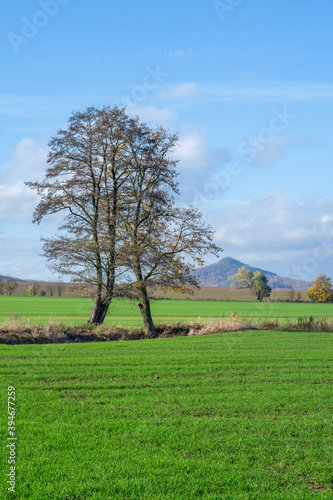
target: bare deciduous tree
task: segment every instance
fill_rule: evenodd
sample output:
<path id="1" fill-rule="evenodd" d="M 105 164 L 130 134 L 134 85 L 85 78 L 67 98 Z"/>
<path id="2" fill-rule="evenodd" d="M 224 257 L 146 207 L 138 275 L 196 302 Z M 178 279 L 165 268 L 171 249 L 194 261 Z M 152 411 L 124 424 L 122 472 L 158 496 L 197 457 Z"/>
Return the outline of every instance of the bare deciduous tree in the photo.
<path id="1" fill-rule="evenodd" d="M 148 286 L 154 284 L 166 289 L 184 290 L 187 285 L 198 286 L 191 272 L 195 263 L 200 265 L 203 256 L 208 252 L 216 253 L 218 249 L 212 242 L 213 231 L 203 223 L 200 214 L 192 208 L 176 207 L 173 196 L 178 195 L 176 162 L 170 155 L 177 141 L 177 135 L 170 134 L 162 128 L 151 129 L 137 119 L 128 118 L 123 109 L 105 107 L 101 109 L 89 108 L 84 112 L 72 114 L 67 130 L 60 130 L 50 142 L 49 164 L 44 181 L 26 183 L 42 197 L 34 213 L 33 221 L 39 223 L 46 215 L 64 211 L 65 219 L 60 228 L 65 234 L 44 240 L 44 253 L 52 268 L 62 275 L 70 275 L 73 282 L 84 284 L 94 295 L 94 305 L 88 322 L 92 324 L 102 324 L 111 301 L 116 292 L 115 282 L 122 277 L 131 281 L 127 288 L 130 294 L 134 290 L 140 299 L 139 306 L 147 334 L 154 336 L 155 332 L 150 309 Z M 120 286 L 119 293 L 124 293 Z"/>
<path id="2" fill-rule="evenodd" d="M 127 138 L 135 121 L 127 117 L 123 109 L 105 107 L 101 109 L 89 108 L 84 112 L 74 113 L 69 120 L 69 124 L 67 130 L 60 130 L 50 142 L 51 150 L 48 157 L 49 166 L 44 181 L 26 183 L 42 197 L 34 213 L 33 221 L 39 223 L 46 215 L 66 211 L 65 221 L 61 228 L 66 235 L 44 240 L 44 253 L 52 268 L 61 274 L 71 276 L 73 281 L 93 285 L 95 293 L 94 305 L 88 322 L 94 324 L 103 322 L 113 295 L 116 276 L 117 244 L 117 220 L 123 193 L 123 186 L 126 181 L 131 160 L 128 155 Z"/>
<path id="3" fill-rule="evenodd" d="M 7 294 L 11 296 L 18 287 L 18 283 L 12 278 L 8 278 L 6 281 L 6 288 Z"/>
<path id="4" fill-rule="evenodd" d="M 59 297 L 61 297 L 64 289 L 65 287 L 64 283 L 60 281 L 56 283 L 56 287 L 58 294 Z"/>
<path id="5" fill-rule="evenodd" d="M 143 125 L 131 138 L 131 147 L 133 159 L 133 167 L 128 179 L 127 190 L 127 204 L 122 213 L 122 221 L 123 239 L 126 243 L 127 253 L 127 268 L 133 272 L 135 279 L 133 286 L 140 300 L 138 305 L 143 321 L 146 334 L 152 337 L 156 335 L 151 312 L 148 290 L 149 286 L 156 285 L 165 290 L 169 289 L 182 292 L 189 291 L 188 286 L 194 288 L 198 286 L 192 272 L 195 266 L 202 264 L 203 256 L 209 252 L 216 254 L 220 250 L 212 241 L 213 231 L 203 223 L 200 213 L 192 208 L 186 208 L 175 205 L 174 197 L 179 191 L 175 180 L 177 173 L 175 167 L 177 162 L 169 156 L 178 139 L 177 135 L 170 135 L 162 128 L 152 131 Z"/>

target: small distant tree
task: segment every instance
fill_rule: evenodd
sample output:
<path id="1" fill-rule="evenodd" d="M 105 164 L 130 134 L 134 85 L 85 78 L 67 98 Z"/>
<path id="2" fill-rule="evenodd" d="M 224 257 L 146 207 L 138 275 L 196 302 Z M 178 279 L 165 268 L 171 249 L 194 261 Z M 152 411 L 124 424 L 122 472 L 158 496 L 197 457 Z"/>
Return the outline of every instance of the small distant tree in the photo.
<path id="1" fill-rule="evenodd" d="M 264 297 L 269 297 L 271 293 L 272 289 L 268 286 L 268 278 L 262 272 L 258 271 L 253 272 L 248 269 L 244 266 L 245 267 L 240 268 L 236 274 L 229 279 L 233 288 L 248 288 L 257 298 L 257 300 L 262 301 Z"/>
<path id="2" fill-rule="evenodd" d="M 323 303 L 329 302 L 331 300 L 332 290 L 332 285 L 331 278 L 324 274 L 320 274 L 314 281 L 312 286 L 308 290 L 308 295 L 312 302 Z"/>
<path id="3" fill-rule="evenodd" d="M 268 283 L 268 279 L 266 275 L 259 271 L 255 271 L 253 274 L 252 282 L 250 284 L 250 289 L 253 294 L 257 296 L 257 300 L 262 301 L 264 297 L 269 297 L 271 293 L 272 289 L 269 287 Z"/>
<path id="4" fill-rule="evenodd" d="M 57 290 L 59 298 L 60 297 L 62 296 L 62 293 L 64 289 L 64 283 L 60 282 L 59 281 L 56 285 Z"/>
<path id="5" fill-rule="evenodd" d="M 253 273 L 248 269 L 244 266 L 240 268 L 239 268 L 237 273 L 233 276 L 229 278 L 230 283 L 232 288 L 249 288 L 253 278 Z"/>
<path id="6" fill-rule="evenodd" d="M 6 288 L 7 294 L 11 296 L 17 288 L 18 286 L 17 282 L 12 279 L 13 278 L 8 278 L 8 280 L 6 282 Z"/>
<path id="7" fill-rule="evenodd" d="M 50 297 L 53 297 L 55 289 L 55 288 L 53 284 L 49 284 L 47 287 Z"/>
<path id="8" fill-rule="evenodd" d="M 37 294 L 39 290 L 39 284 L 35 282 L 28 286 L 27 291 L 28 295 L 31 296 L 37 296 Z"/>
<path id="9" fill-rule="evenodd" d="M 5 289 L 5 282 L 6 281 L 2 280 L 0 282 L 0 295 L 4 295 Z"/>

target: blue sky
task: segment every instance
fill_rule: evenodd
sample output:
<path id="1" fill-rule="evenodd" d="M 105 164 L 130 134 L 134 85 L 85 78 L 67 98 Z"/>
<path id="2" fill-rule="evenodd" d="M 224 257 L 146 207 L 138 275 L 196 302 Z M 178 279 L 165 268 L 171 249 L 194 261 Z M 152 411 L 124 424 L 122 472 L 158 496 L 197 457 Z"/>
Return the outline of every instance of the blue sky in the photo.
<path id="1" fill-rule="evenodd" d="M 44 175 L 48 141 L 58 128 L 64 127 L 72 111 L 94 106 L 125 104 L 130 115 L 138 115 L 152 126 L 159 124 L 180 133 L 180 145 L 175 154 L 179 160 L 181 203 L 196 205 L 216 231 L 216 241 L 225 249 L 221 256 L 232 256 L 250 264 L 287 276 L 310 280 L 322 272 L 333 277 L 333 144 L 332 131 L 333 77 L 333 4 L 330 0 L 297 2 L 252 0 L 141 2 L 117 2 L 74 0 L 19 0 L 2 5 L 1 39 L 2 75 L 0 97 L 1 129 L 0 172 L 0 234 L 1 256 L 0 273 L 28 279 L 54 279 L 42 256 L 40 237 L 53 235 L 60 221 L 59 217 L 49 217 L 38 227 L 31 223 L 32 212 L 39 200 L 23 184 L 24 180 L 39 180 Z M 208 258 L 207 263 L 215 262 L 215 258 Z"/>

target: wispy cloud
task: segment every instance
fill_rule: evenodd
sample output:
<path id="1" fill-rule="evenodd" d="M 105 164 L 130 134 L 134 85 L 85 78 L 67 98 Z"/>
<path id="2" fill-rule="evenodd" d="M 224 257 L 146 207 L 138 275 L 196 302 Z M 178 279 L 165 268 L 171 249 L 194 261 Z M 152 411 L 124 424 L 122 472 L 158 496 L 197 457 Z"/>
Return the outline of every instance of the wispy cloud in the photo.
<path id="1" fill-rule="evenodd" d="M 39 255 L 42 250 L 42 244 L 39 237 L 26 237 L 22 238 L 17 236 L 7 235 L 0 235 L 1 260 L 0 265 L 0 274 L 8 275 L 22 279 L 56 280 L 58 278 L 52 275 L 51 271 L 44 267 L 45 262 Z"/>
<path id="2" fill-rule="evenodd" d="M 173 122 L 178 120 L 178 116 L 172 109 L 167 107 L 159 108 L 152 104 L 141 105 L 137 105 L 129 103 L 127 106 L 126 111 L 129 115 L 134 116 L 140 116 L 140 119 L 154 125 L 158 124 L 166 125 Z"/>
<path id="3" fill-rule="evenodd" d="M 202 96 L 209 100 L 210 95 L 212 101 L 227 101 L 272 102 L 305 101 L 333 99 L 333 84 L 317 84 L 266 84 L 268 85 L 259 84 L 255 86 L 229 85 L 218 85 L 202 89 Z"/>
<path id="4" fill-rule="evenodd" d="M 163 54 L 165 57 L 171 60 L 176 59 L 182 59 L 190 57 L 192 57 L 195 53 L 194 49 L 185 49 L 187 50 L 181 49 L 177 49 L 179 50 L 165 50 Z"/>
<path id="5" fill-rule="evenodd" d="M 206 132 L 203 128 L 185 127 L 181 131 L 179 144 L 174 152 L 174 156 L 179 162 L 179 169 L 186 175 L 187 179 L 187 188 L 194 183 L 201 183 L 211 170 L 222 165 L 231 159 L 230 155 L 225 148 L 209 149 Z"/>
<path id="6" fill-rule="evenodd" d="M 261 166 L 265 167 L 273 165 L 279 159 L 284 155 L 286 147 L 288 143 L 288 136 L 285 135 L 281 136 L 274 136 L 271 141 L 267 144 L 262 144 L 262 149 L 257 146 L 256 155 L 252 163 L 254 165 Z M 261 139 L 260 138 L 255 138 L 256 144 L 260 146 Z"/>
<path id="7" fill-rule="evenodd" d="M 283 103 L 291 102 L 321 100 L 333 100 L 333 84 L 315 83 L 311 84 L 283 83 L 262 84 L 262 83 L 247 85 L 238 82 L 230 83 L 225 83 L 221 82 L 216 84 L 201 84 L 197 83 L 192 89 L 191 96 L 194 102 L 210 103 L 217 102 L 225 102 L 274 103 L 282 102 Z M 158 97 L 162 99 L 165 95 L 171 98 L 178 98 L 177 94 L 172 91 L 176 88 L 182 89 L 182 85 L 189 85 L 185 82 L 176 86 L 170 87 L 163 90 Z"/>
<path id="8" fill-rule="evenodd" d="M 162 99 L 181 99 L 190 96 L 194 94 L 196 89 L 196 83 L 194 82 L 185 82 L 178 85 L 175 85 L 163 90 L 159 93 L 158 97 Z"/>
<path id="9" fill-rule="evenodd" d="M 32 215 L 34 208 L 38 202 L 38 198 L 35 193 L 25 186 L 24 181 L 40 179 L 44 174 L 46 165 L 47 149 L 46 147 L 28 138 L 26 138 L 19 142 L 10 161 L 0 166 L 0 221 L 8 221 L 31 220 Z"/>
<path id="10" fill-rule="evenodd" d="M 225 250 L 225 255 L 230 255 L 251 264 L 261 267 L 269 265 L 271 270 L 287 276 L 293 277 L 293 266 L 300 266 L 304 263 L 310 262 L 312 266 L 311 270 L 304 267 L 307 272 L 299 273 L 298 277 L 302 279 L 312 279 L 319 273 L 321 265 L 324 272 L 333 271 L 332 259 L 333 253 L 333 219 L 331 215 L 333 208 L 333 201 L 319 196 L 308 197 L 301 202 L 297 202 L 289 198 L 281 190 L 273 190 L 265 193 L 260 199 L 250 200 L 245 204 L 241 203 L 237 206 L 230 206 L 226 209 L 212 210 L 209 217 L 216 230 L 216 238 L 218 242 Z M 330 242 L 330 250 L 324 250 L 328 238 Z M 277 264 L 272 270 L 272 262 Z"/>
<path id="11" fill-rule="evenodd" d="M 204 131 L 200 129 L 187 128 L 182 131 L 179 144 L 175 151 L 174 155 L 176 159 L 180 161 L 180 168 L 182 169 L 193 168 L 193 166 L 203 166 L 203 159 L 205 155 L 205 150 L 207 146 L 207 140 L 206 135 Z"/>

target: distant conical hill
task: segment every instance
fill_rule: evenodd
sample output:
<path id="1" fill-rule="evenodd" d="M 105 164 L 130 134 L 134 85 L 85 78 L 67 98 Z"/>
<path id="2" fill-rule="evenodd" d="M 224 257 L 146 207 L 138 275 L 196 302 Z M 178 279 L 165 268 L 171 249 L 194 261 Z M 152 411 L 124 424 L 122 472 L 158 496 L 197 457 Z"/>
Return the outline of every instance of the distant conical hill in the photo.
<path id="1" fill-rule="evenodd" d="M 306 290 L 311 286 L 312 282 L 303 281 L 279 276 L 275 273 L 258 268 L 245 264 L 238 260 L 229 257 L 225 257 L 216 263 L 195 270 L 194 274 L 201 286 L 230 287 L 230 282 L 228 278 L 236 274 L 239 268 L 245 267 L 253 272 L 259 271 L 267 276 L 269 284 L 272 289 L 285 289 Z"/>

